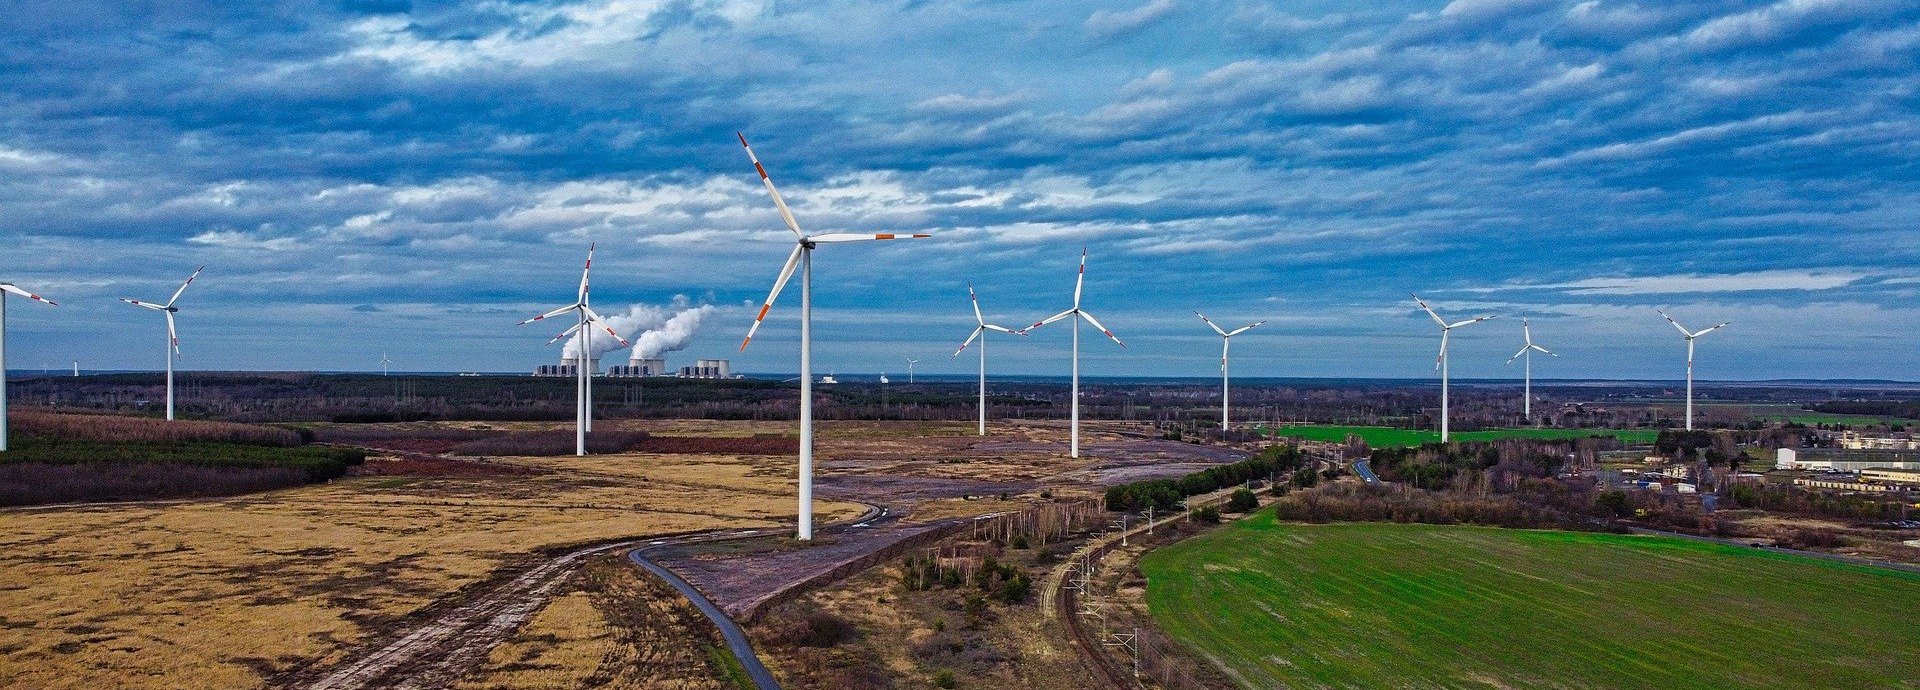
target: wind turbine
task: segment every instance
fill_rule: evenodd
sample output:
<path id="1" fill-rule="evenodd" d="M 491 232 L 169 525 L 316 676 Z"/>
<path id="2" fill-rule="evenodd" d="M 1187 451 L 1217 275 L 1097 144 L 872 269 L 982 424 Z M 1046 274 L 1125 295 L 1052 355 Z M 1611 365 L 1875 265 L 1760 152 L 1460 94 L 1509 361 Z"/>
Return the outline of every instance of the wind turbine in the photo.
<path id="1" fill-rule="evenodd" d="M 1680 324 L 1674 319 L 1660 310 L 1655 310 L 1684 335 L 1687 346 L 1686 393 L 1686 431 L 1694 430 L 1693 421 L 1693 365 L 1695 345 L 1694 341 L 1701 336 L 1730 324 L 1730 322 L 1724 322 L 1697 332 L 1692 332 Z"/>
<path id="2" fill-rule="evenodd" d="M 813 441 L 811 354 L 811 254 L 818 244 L 860 241 L 928 238 L 929 234 L 855 233 L 830 233 L 810 236 L 804 233 L 742 134 L 736 133 L 785 224 L 796 237 L 796 244 L 779 274 L 767 299 L 742 342 L 741 351 L 745 350 L 785 285 L 797 268 L 801 271 L 802 287 L 800 325 L 800 429 L 797 540 L 812 540 L 812 497 Z"/>
<path id="3" fill-rule="evenodd" d="M 969 294 L 976 317 L 977 326 L 952 356 L 955 358 L 977 338 L 980 339 L 979 356 L 980 354 L 979 373 L 978 433 L 982 436 L 986 435 L 987 402 L 986 397 L 986 367 L 984 331 L 990 330 L 1013 334 L 1020 334 L 1005 327 L 986 323 L 979 307 L 977 297 L 970 282 L 969 285 Z"/>
<path id="4" fill-rule="evenodd" d="M 1265 320 L 1230 331 L 1225 331 L 1215 324 L 1203 314 L 1197 311 L 1198 317 L 1223 338 L 1222 361 L 1221 367 L 1223 379 L 1222 419 L 1222 431 L 1229 430 L 1228 414 L 1229 410 L 1229 396 L 1228 351 L 1230 344 L 1230 338 L 1265 323 Z"/>
<path id="5" fill-rule="evenodd" d="M 180 355 L 174 314 L 179 311 L 175 304 L 184 291 L 205 267 L 200 265 L 194 272 L 176 291 L 164 305 L 159 305 L 126 298 L 119 298 L 123 301 L 136 306 L 165 313 L 168 336 L 168 349 L 166 365 L 166 419 L 170 421 L 175 419 L 174 400 L 175 402 L 173 363 Z"/>
<path id="6" fill-rule="evenodd" d="M 1071 396 L 1071 432 L 1070 457 L 1079 458 L 1079 323 L 1082 318 L 1096 328 L 1100 329 L 1105 335 L 1124 348 L 1126 346 L 1113 333 L 1102 325 L 1089 313 L 1083 310 L 1080 305 L 1083 288 L 1087 254 L 1084 248 L 1077 278 L 1072 308 L 1047 318 L 1023 330 L 1022 333 L 1068 317 L 1075 317 L 1073 333 Z"/>
<path id="7" fill-rule="evenodd" d="M 1442 319 L 1437 313 L 1415 294 L 1413 297 L 1418 304 L 1441 327 L 1442 341 L 1436 361 L 1436 368 L 1440 370 L 1442 378 L 1441 442 L 1445 443 L 1450 439 L 1449 422 L 1448 344 L 1451 330 L 1475 323 L 1495 318 L 1494 316 L 1482 316 L 1451 324 Z"/>
<path id="8" fill-rule="evenodd" d="M 586 456 L 586 435 L 591 429 L 591 381 L 587 371 L 591 360 L 590 334 L 595 327 L 606 332 L 624 347 L 631 344 L 606 324 L 603 318 L 590 308 L 589 276 L 595 245 L 591 243 L 575 303 L 558 308 L 518 323 L 523 325 L 573 311 L 577 318 L 577 323 L 549 341 L 549 345 L 571 336 L 575 338 L 577 345 L 576 376 L 576 456 Z"/>
<path id="9" fill-rule="evenodd" d="M 380 362 L 383 369 L 383 376 L 389 375 L 389 368 L 392 362 L 389 358 L 387 354 L 383 352 Z"/>
<path id="10" fill-rule="evenodd" d="M 17 295 L 53 306 L 58 306 L 56 302 L 20 288 L 11 283 L 0 282 L 0 453 L 8 449 L 7 405 L 5 351 L 6 299 L 9 293 Z"/>
<path id="11" fill-rule="evenodd" d="M 914 383 L 914 366 L 920 360 L 909 358 L 905 358 L 909 365 L 909 382 L 910 384 Z"/>
<path id="12" fill-rule="evenodd" d="M 1529 323 L 1527 319 L 1523 317 L 1523 332 L 1524 346 L 1506 361 L 1509 365 L 1516 359 L 1525 356 L 1525 362 L 1523 415 L 1528 423 L 1532 422 L 1530 410 L 1531 396 L 1531 355 L 1535 351 L 1558 357 L 1557 354 L 1537 345 L 1531 340 Z"/>

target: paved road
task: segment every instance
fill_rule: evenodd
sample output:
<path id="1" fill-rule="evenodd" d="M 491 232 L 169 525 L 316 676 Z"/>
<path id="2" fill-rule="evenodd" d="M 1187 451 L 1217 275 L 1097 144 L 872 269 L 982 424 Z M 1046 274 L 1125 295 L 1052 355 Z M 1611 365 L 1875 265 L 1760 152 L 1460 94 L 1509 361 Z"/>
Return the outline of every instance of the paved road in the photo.
<path id="1" fill-rule="evenodd" d="M 680 576 L 647 558 L 646 553 L 665 544 L 635 550 L 629 553 L 629 557 L 635 564 L 668 582 L 685 596 L 717 626 L 731 651 L 759 690 L 779 690 L 779 683 L 760 660 L 743 630 L 711 601 Z"/>
<path id="2" fill-rule="evenodd" d="M 1370 468 L 1370 459 L 1361 459 L 1353 463 L 1353 468 L 1356 474 L 1362 478 L 1367 484 L 1379 484 L 1381 481 Z"/>

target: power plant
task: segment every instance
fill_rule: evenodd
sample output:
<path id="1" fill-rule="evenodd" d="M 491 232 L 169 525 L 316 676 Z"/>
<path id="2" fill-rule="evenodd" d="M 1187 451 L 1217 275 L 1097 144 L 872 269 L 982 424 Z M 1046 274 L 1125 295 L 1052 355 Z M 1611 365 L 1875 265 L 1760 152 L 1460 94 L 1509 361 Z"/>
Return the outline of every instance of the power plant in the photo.
<path id="1" fill-rule="evenodd" d="M 671 369 L 663 357 L 630 359 L 626 365 L 612 365 L 603 375 L 608 378 L 675 377 L 682 378 L 723 379 L 737 378 L 730 370 L 730 359 L 698 359 L 694 365 Z M 577 375 L 578 358 L 564 357 L 556 364 L 538 365 L 532 375 L 537 377 L 568 377 Z M 599 357 L 588 359 L 588 376 L 603 376 Z"/>

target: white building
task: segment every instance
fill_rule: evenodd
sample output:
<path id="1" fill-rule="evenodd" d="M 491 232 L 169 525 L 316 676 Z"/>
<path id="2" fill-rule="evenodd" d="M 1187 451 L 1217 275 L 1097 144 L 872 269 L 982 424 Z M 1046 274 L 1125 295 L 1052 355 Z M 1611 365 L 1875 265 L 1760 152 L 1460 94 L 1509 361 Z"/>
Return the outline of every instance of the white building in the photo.
<path id="1" fill-rule="evenodd" d="M 1909 434 L 1868 435 L 1854 430 L 1841 431 L 1839 441 L 1842 448 L 1850 450 L 1920 450 L 1920 440 Z"/>
<path id="2" fill-rule="evenodd" d="M 1920 455 L 1885 451 L 1859 451 L 1823 452 L 1807 449 L 1783 449 L 1778 450 L 1776 456 L 1776 468 L 1786 470 L 1801 470 L 1839 472 L 1857 472 L 1870 468 L 1882 468 L 1908 470 L 1920 470 Z"/>
<path id="3" fill-rule="evenodd" d="M 636 358 L 631 360 L 625 365 L 615 365 L 609 369 L 608 375 L 616 377 L 634 377 L 667 376 L 674 375 L 672 371 L 668 369 L 665 358 Z"/>
<path id="4" fill-rule="evenodd" d="M 681 368 L 678 375 L 683 378 L 715 378 L 724 379 L 733 377 L 730 371 L 730 361 L 725 359 L 699 359 L 695 365 Z"/>
<path id="5" fill-rule="evenodd" d="M 539 365 L 532 374 L 537 377 L 570 377 L 577 376 L 578 358 L 569 359 L 563 358 L 559 364 Z M 599 376 L 600 364 L 599 358 L 590 358 L 588 362 L 588 376 Z"/>

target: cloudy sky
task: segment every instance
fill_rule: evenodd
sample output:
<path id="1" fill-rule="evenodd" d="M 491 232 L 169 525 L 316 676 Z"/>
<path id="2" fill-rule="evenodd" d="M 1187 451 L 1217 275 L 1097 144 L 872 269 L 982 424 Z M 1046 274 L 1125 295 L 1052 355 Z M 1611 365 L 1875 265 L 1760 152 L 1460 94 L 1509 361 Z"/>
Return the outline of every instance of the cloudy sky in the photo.
<path id="1" fill-rule="evenodd" d="M 1088 340 L 1083 363 L 1094 374 L 1213 375 L 1219 340 L 1192 315 L 1199 308 L 1226 324 L 1270 320 L 1234 343 L 1236 373 L 1278 376 L 1430 376 L 1437 331 L 1407 295 L 1416 290 L 1449 317 L 1503 316 L 1457 333 L 1457 375 L 1510 376 L 1523 314 L 1560 358 L 1539 364 L 1542 377 L 1680 377 L 1683 346 L 1656 306 L 1694 327 L 1735 322 L 1701 342 L 1703 378 L 1920 378 L 1920 4 L 1910 0 L 1299 2 L 1171 0 L 1021 3 L 580 0 L 576 2 L 163 2 L 24 0 L 0 16 L 0 276 L 63 301 L 59 310 L 11 301 L 10 365 L 155 369 L 162 363 L 163 321 L 113 298 L 163 299 L 199 263 L 209 267 L 181 301 L 185 369 L 375 369 L 383 351 L 403 370 L 524 371 L 557 358 L 550 328 L 513 323 L 571 299 L 587 244 L 596 241 L 595 305 L 608 314 L 683 299 L 715 306 L 690 348 L 668 358 L 731 357 L 740 371 L 795 371 L 798 291 L 788 291 L 747 353 L 734 351 L 792 243 L 733 134 L 744 130 L 807 231 L 932 232 L 933 240 L 824 246 L 815 258 L 817 366 L 843 373 L 902 370 L 907 356 L 931 374 L 972 371 L 948 356 L 972 326 L 965 285 L 976 282 L 990 319 L 1021 326 L 1067 306 L 1080 249 L 1090 251 L 1086 306 L 1129 345 Z M 1020 342 L 992 342 L 995 371 L 1064 374 L 1068 331 L 1051 325 Z"/>

